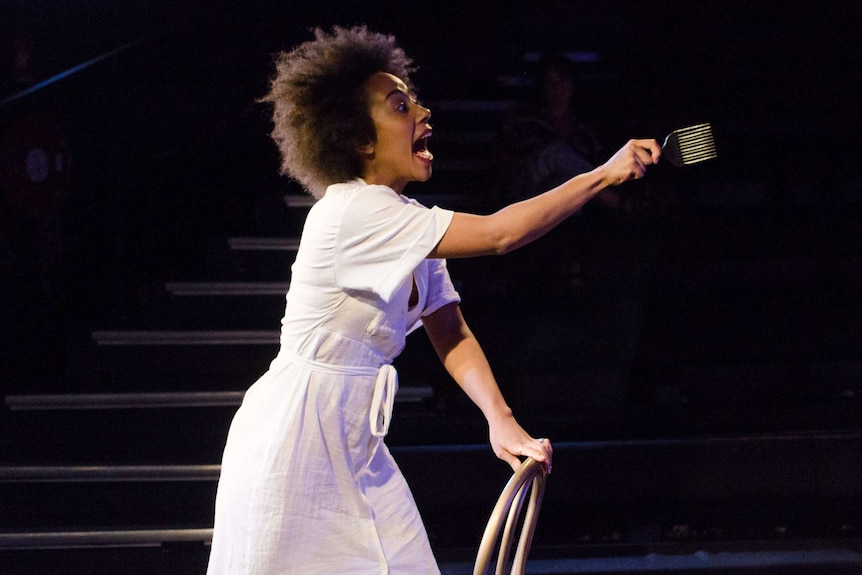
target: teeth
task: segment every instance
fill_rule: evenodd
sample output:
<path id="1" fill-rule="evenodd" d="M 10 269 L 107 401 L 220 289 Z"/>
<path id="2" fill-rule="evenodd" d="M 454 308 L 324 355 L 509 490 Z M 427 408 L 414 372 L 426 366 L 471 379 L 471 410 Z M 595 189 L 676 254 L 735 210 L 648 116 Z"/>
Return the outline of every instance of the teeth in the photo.
<path id="1" fill-rule="evenodd" d="M 433 155 L 428 149 L 427 144 L 427 140 L 431 135 L 430 133 L 426 133 L 419 138 L 414 144 L 414 155 L 424 160 L 429 161 L 433 160 Z"/>

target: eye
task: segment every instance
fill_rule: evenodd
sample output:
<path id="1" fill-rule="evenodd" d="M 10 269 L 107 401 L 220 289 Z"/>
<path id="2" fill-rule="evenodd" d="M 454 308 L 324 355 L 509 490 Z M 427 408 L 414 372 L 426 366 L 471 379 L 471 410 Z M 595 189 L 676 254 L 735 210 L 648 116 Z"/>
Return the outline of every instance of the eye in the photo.
<path id="1" fill-rule="evenodd" d="M 395 110 L 401 112 L 407 112 L 409 105 L 407 101 L 403 99 L 400 99 L 397 104 Z"/>

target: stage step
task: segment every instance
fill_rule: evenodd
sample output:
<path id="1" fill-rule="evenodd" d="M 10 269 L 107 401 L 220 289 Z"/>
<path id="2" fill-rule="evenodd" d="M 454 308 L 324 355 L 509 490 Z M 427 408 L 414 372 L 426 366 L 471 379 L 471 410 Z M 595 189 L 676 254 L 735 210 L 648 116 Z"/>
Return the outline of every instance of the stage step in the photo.
<path id="1" fill-rule="evenodd" d="M 109 466 L 105 465 L 73 466 L 24 466 L 0 466 L 0 483 L 33 483 L 124 482 L 164 482 L 187 481 L 217 481 L 220 473 L 220 465 L 121 465 Z"/>
<path id="2" fill-rule="evenodd" d="M 24 465 L 57 465 L 65 461 L 98 465 L 134 462 L 156 464 L 206 463 L 220 460 L 229 425 L 244 395 L 240 390 L 219 392 L 164 392 L 160 393 L 15 395 L 6 397 L 6 409 L 2 416 L 4 440 L 0 444 L 0 461 Z M 424 405 L 433 399 L 433 390 L 426 387 L 402 386 L 396 395 L 397 411 L 403 419 L 415 414 L 428 420 L 434 411 Z M 420 436 L 423 432 L 421 427 L 407 429 L 401 434 L 405 439 Z"/>
<path id="3" fill-rule="evenodd" d="M 816 540 L 794 547 L 764 544 L 742 548 L 732 545 L 720 545 L 683 548 L 635 548 L 622 555 L 604 554 L 580 556 L 568 549 L 547 550 L 533 547 L 527 563 L 527 573 L 551 575 L 631 575 L 635 573 L 671 573 L 677 575 L 691 575 L 695 573 L 768 573 L 776 575 L 857 575 L 862 565 L 862 552 L 858 543 L 828 544 Z M 205 574 L 209 551 L 206 534 L 198 535 L 198 529 L 175 535 L 167 532 L 144 536 L 142 545 L 116 546 L 111 545 L 76 548 L 41 548 L 25 550 L 0 549 L 0 561 L 5 566 L 5 575 L 41 575 L 58 573 L 56 565 L 62 565 L 65 573 L 87 573 L 93 575 L 112 575 L 129 572 L 129 566 L 134 564 L 136 573 L 157 573 L 161 575 L 201 575 Z M 475 549 L 466 547 L 455 552 L 444 549 L 437 557 L 441 575 L 473 575 Z M 63 538 L 63 532 L 45 535 L 44 539 Z M 175 539 L 158 545 L 149 539 Z M 135 533 L 126 537 L 133 541 Z"/>
<path id="4" fill-rule="evenodd" d="M 128 575 L 142 573 L 164 575 L 205 575 L 210 548 L 193 538 L 189 541 L 177 541 L 160 544 L 148 541 L 143 546 L 108 546 L 49 549 L 0 550 L 0 562 L 3 566 L 4 575 L 62 575 L 73 574 L 104 575 Z M 56 535 L 61 538 L 65 535 L 61 532 Z"/>
<path id="5" fill-rule="evenodd" d="M 294 253 L 298 250 L 299 244 L 299 237 L 230 237 L 227 242 L 231 250 L 237 252 L 257 252 L 257 251 Z"/>
<path id="6" fill-rule="evenodd" d="M 125 547 L 129 548 L 152 547 L 160 547 L 166 544 L 185 543 L 210 543 L 212 538 L 212 528 L 202 529 L 106 530 L 71 531 L 57 531 L 45 532 L 39 531 L 15 533 L 0 533 L 0 550 L 62 549 L 104 547 Z"/>
<path id="7" fill-rule="evenodd" d="M 857 480 L 862 464 L 862 434 L 834 433 L 579 442 L 555 442 L 555 469 L 549 480 L 536 539 L 536 549 L 566 548 L 573 552 L 613 554 L 648 547 L 772 544 L 790 546 L 817 539 L 835 545 L 862 541 L 862 528 L 856 520 L 862 510 L 862 489 Z M 2 532 L 7 534 L 55 531 L 73 526 L 76 531 L 137 530 L 153 531 L 181 525 L 211 526 L 217 464 L 164 466 L 8 466 L 0 469 L 0 493 L 4 510 Z M 483 444 L 395 446 L 391 450 L 410 484 L 435 548 L 443 550 L 462 548 L 465 541 L 477 541 L 496 498 L 512 471 Z"/>
<path id="8" fill-rule="evenodd" d="M 287 292 L 290 286 L 289 282 L 219 282 L 169 282 L 165 284 L 165 288 L 168 293 L 175 297 L 204 296 L 248 296 L 275 295 L 283 297 Z"/>
<path id="9" fill-rule="evenodd" d="M 221 392 L 180 392 L 146 393 L 58 394 L 30 395 L 12 395 L 5 398 L 6 406 L 12 411 L 93 410 L 131 408 L 143 409 L 154 408 L 186 407 L 239 406 L 245 393 L 241 391 L 223 391 Z"/>
<path id="10" fill-rule="evenodd" d="M 285 310 L 286 293 L 290 283 L 283 282 L 219 281 L 215 282 L 167 282 L 159 292 L 154 292 L 133 318 L 128 318 L 120 328 L 126 331 L 165 330 L 179 331 L 188 330 L 247 330 L 278 329 Z M 118 330 L 97 330 L 101 332 Z"/>
<path id="11" fill-rule="evenodd" d="M 223 391 L 245 389 L 266 371 L 279 349 L 279 331 L 273 330 L 107 330 L 93 332 L 92 339 L 95 345 L 95 372 L 90 376 L 76 382 L 76 391 L 83 393 L 97 393 L 109 390 L 116 392 Z"/>
<path id="12" fill-rule="evenodd" d="M 92 337 L 98 345 L 108 347 L 137 346 L 205 346 L 209 345 L 218 346 L 274 345 L 279 342 L 279 332 L 275 330 L 207 330 L 203 331 L 187 330 L 166 331 L 156 330 L 151 331 L 145 330 L 116 331 L 107 330 L 93 332 Z"/>
<path id="13" fill-rule="evenodd" d="M 217 278 L 223 281 L 278 281 L 285 282 L 290 279 L 291 266 L 294 262 L 299 243 L 298 237 L 234 237 L 211 240 L 208 245 L 206 266 L 209 278 Z"/>
<path id="14" fill-rule="evenodd" d="M 5 402 L 10 411 L 90 410 L 167 408 L 188 407 L 238 407 L 244 397 L 245 391 L 223 391 L 221 392 L 182 392 L 148 393 L 56 394 L 34 395 L 14 395 L 6 397 Z M 430 397 L 431 390 L 427 388 L 403 387 L 398 390 L 395 401 L 399 403 L 420 401 Z"/>
<path id="15" fill-rule="evenodd" d="M 92 333 L 98 359 L 96 374 L 89 379 L 78 382 L 80 392 L 97 392 L 104 389 L 112 389 L 116 392 L 199 391 L 205 390 L 220 391 L 247 387 L 265 372 L 279 351 L 279 330 L 103 330 Z M 410 376 L 399 379 L 401 387 L 426 388 L 435 386 L 440 369 L 429 368 L 426 362 L 433 352 L 427 344 L 397 358 L 394 362 L 399 371 Z"/>

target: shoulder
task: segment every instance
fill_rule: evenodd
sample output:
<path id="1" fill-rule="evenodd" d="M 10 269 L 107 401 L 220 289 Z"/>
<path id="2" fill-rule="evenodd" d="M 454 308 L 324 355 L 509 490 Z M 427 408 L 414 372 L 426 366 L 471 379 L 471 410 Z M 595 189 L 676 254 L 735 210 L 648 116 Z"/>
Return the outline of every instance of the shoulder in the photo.
<path id="1" fill-rule="evenodd" d="M 320 201 L 339 202 L 361 202 L 367 200 L 371 200 L 380 202 L 401 203 L 407 200 L 401 196 L 388 186 L 367 184 L 363 180 L 358 179 L 348 182 L 330 185 L 327 189 L 323 197 Z"/>
<path id="2" fill-rule="evenodd" d="M 340 213 L 343 217 L 351 217 L 377 211 L 382 207 L 402 203 L 397 193 L 385 186 L 367 184 L 360 180 L 341 183 L 328 186 L 324 195 L 312 206 L 310 214 L 315 214 L 316 217 L 333 217 Z"/>

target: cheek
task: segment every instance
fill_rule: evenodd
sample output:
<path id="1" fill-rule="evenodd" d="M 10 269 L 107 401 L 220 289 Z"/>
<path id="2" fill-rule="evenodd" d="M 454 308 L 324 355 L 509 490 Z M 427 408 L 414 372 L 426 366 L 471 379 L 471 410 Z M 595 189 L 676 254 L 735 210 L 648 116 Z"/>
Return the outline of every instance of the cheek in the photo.
<path id="1" fill-rule="evenodd" d="M 385 150 L 390 153 L 400 153 L 407 149 L 408 151 L 412 150 L 412 136 L 403 130 L 390 130 L 384 135 L 378 138 L 378 149 Z"/>

